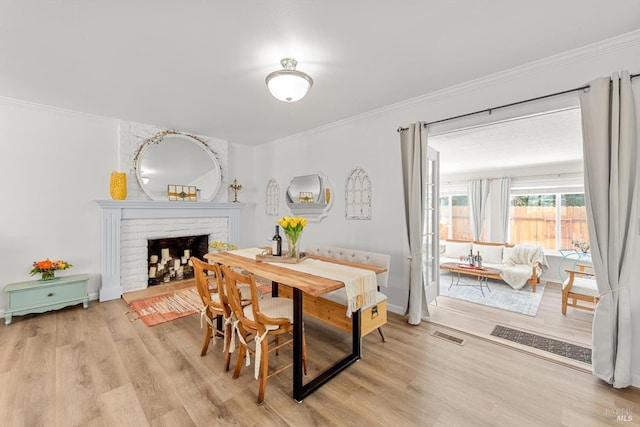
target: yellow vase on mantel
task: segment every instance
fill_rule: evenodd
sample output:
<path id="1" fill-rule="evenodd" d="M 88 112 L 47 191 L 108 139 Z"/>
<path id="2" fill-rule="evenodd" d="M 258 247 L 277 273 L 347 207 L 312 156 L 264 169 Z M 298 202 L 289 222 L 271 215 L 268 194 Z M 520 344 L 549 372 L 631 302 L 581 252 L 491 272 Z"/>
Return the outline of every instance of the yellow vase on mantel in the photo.
<path id="1" fill-rule="evenodd" d="M 111 197 L 115 200 L 125 200 L 127 196 L 126 176 L 126 172 L 118 172 L 114 171 L 111 173 L 110 184 L 110 193 Z"/>

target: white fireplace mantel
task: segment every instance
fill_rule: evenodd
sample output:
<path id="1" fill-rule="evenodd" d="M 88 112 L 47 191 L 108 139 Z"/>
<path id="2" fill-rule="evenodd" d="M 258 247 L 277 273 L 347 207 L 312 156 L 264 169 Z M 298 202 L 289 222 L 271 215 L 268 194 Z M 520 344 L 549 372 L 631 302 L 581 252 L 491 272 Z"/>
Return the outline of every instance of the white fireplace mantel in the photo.
<path id="1" fill-rule="evenodd" d="M 227 218 L 229 242 L 237 245 L 240 239 L 240 213 L 244 205 L 240 203 L 192 202 L 147 201 L 141 200 L 136 201 L 96 200 L 101 209 L 101 283 L 99 298 L 101 302 L 121 298 L 123 291 L 120 281 L 120 249 L 121 221 L 129 219 L 184 218 L 211 218 L 222 217 Z"/>

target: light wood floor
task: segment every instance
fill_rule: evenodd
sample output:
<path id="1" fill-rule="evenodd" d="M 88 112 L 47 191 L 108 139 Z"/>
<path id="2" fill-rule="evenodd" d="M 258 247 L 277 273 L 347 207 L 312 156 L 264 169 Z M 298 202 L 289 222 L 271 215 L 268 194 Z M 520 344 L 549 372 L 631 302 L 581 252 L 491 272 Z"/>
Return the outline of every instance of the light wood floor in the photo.
<path id="1" fill-rule="evenodd" d="M 199 356 L 203 335 L 197 314 L 149 328 L 139 321 L 130 323 L 123 313 L 129 309 L 123 299 L 101 303 L 92 301 L 86 311 L 79 306 L 39 315 L 17 316 L 11 325 L 0 328 L 0 424 L 4 426 L 210 426 L 224 425 L 297 426 L 475 426 L 632 425 L 640 419 L 640 389 L 615 390 L 589 374 L 427 322 L 410 327 L 403 316 L 390 314 L 384 344 L 374 332 L 364 339 L 364 358 L 299 404 L 291 399 L 291 371 L 286 371 L 268 381 L 265 404 L 256 406 L 257 383 L 252 377 L 252 367 L 245 368 L 237 381 L 222 371 L 223 357 L 219 340 L 204 358 Z M 348 336 L 308 320 L 306 327 L 310 366 L 316 369 L 347 350 Z M 437 330 L 464 338 L 466 344 L 459 346 L 430 335 Z M 632 411 L 633 423 L 616 422 L 616 411 Z M 274 362 L 288 360 L 291 354 L 284 350 Z"/>
<path id="2" fill-rule="evenodd" d="M 437 297 L 437 304 L 429 305 L 430 321 L 458 329 L 526 351 L 534 353 L 542 357 L 547 357 L 569 365 L 591 371 L 591 366 L 583 363 L 577 362 L 528 347 L 518 345 L 489 335 L 496 325 L 501 325 L 568 342 L 585 347 L 591 348 L 593 312 L 568 307 L 567 315 L 561 315 L 561 284 L 552 282 L 547 282 L 538 312 L 535 317 L 494 308 L 443 296 Z"/>

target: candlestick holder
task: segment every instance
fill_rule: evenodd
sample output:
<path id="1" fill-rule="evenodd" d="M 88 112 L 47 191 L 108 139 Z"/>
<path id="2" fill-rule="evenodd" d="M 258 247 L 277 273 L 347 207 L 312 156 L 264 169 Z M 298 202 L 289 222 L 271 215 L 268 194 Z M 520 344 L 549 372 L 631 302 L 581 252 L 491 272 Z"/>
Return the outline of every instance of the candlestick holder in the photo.
<path id="1" fill-rule="evenodd" d="M 234 198 L 233 202 L 239 202 L 238 197 L 238 191 L 242 190 L 243 186 L 237 182 L 237 179 L 234 179 L 233 184 L 230 185 L 229 188 L 234 191 Z"/>

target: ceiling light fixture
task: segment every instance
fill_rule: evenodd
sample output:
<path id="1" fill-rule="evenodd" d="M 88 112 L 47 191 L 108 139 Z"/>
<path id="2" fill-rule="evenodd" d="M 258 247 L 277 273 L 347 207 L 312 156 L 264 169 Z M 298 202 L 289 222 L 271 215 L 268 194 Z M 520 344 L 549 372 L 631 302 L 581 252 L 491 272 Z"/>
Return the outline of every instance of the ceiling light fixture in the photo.
<path id="1" fill-rule="evenodd" d="M 284 69 L 273 72 L 267 75 L 265 81 L 272 95 L 279 100 L 290 103 L 302 99 L 313 85 L 313 81 L 311 77 L 305 73 L 295 69 L 297 65 L 297 60 L 290 58 L 284 58 L 280 61 Z"/>

